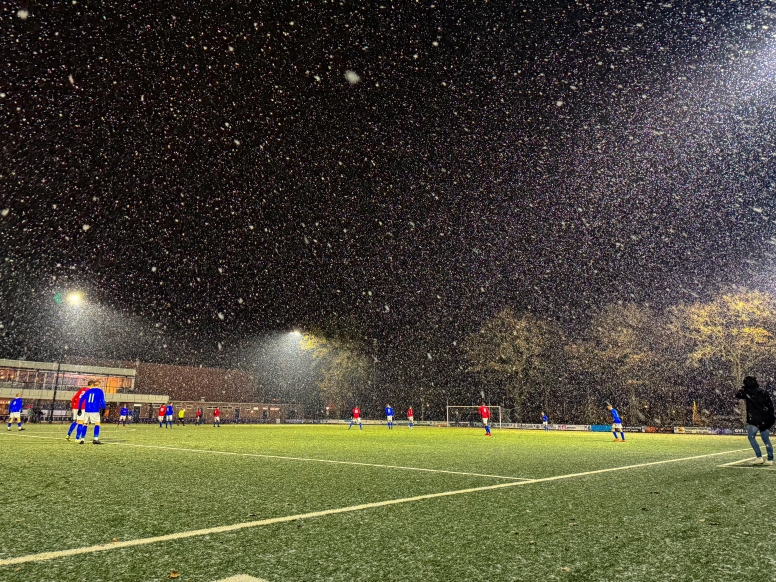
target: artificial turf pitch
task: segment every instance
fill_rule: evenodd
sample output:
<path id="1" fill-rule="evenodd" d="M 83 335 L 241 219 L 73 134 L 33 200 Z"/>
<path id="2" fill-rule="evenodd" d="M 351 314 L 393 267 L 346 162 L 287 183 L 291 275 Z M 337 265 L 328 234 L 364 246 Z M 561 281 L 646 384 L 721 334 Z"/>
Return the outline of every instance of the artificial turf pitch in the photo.
<path id="1" fill-rule="evenodd" d="M 67 426 L 28 425 L 28 431 L 3 434 L 0 488 L 0 580 L 115 581 L 168 580 L 174 570 L 181 581 L 213 581 L 244 574 L 267 580 L 558 580 L 581 581 L 729 580 L 776 581 L 776 540 L 773 535 L 774 467 L 720 467 L 753 455 L 744 437 L 627 434 L 627 443 L 613 443 L 611 434 L 497 430 L 487 439 L 479 429 L 414 428 L 367 425 L 362 431 L 337 425 L 191 426 L 160 429 L 156 426 L 103 427 L 103 447 L 64 441 Z M 87 547 L 85 552 L 6 564 L 15 558 Z M 214 528 L 248 523 L 248 527 L 218 532 Z"/>

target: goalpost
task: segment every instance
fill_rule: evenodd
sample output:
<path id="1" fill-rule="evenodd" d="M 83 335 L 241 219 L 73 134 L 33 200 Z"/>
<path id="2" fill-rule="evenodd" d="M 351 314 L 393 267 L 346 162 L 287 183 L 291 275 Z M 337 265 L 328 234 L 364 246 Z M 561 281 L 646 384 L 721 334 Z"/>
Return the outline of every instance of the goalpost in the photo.
<path id="1" fill-rule="evenodd" d="M 482 420 L 479 411 L 479 406 L 453 406 L 447 405 L 446 410 L 447 427 L 478 427 L 482 426 Z M 488 406 L 491 414 L 491 425 L 501 428 L 502 420 L 502 406 Z"/>

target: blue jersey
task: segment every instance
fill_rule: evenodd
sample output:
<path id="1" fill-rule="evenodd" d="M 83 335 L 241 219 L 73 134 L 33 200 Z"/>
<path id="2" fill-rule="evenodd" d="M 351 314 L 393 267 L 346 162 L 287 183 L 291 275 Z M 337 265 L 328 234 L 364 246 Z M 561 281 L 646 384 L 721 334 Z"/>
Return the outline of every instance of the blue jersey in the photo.
<path id="1" fill-rule="evenodd" d="M 106 404 L 103 390 L 99 388 L 91 388 L 84 393 L 79 401 L 78 409 L 83 410 L 87 413 L 97 413 L 106 408 Z"/>
<path id="2" fill-rule="evenodd" d="M 23 408 L 22 399 L 23 398 L 14 398 L 9 405 L 9 413 L 21 412 Z"/>
<path id="3" fill-rule="evenodd" d="M 621 419 L 616 409 L 612 408 L 611 413 L 614 425 L 615 424 L 621 424 Z"/>
<path id="4" fill-rule="evenodd" d="M 546 414 L 542 415 L 542 422 L 548 422 L 548 418 Z"/>
<path id="5" fill-rule="evenodd" d="M 392 407 L 391 408 L 390 406 L 385 408 L 385 415 L 388 416 L 392 416 L 394 415 L 394 411 Z"/>
<path id="6" fill-rule="evenodd" d="M 128 412 L 128 411 L 127 407 L 122 407 L 120 411 L 120 415 L 125 416 L 127 416 Z"/>
<path id="7" fill-rule="evenodd" d="M 173 415 L 173 408 L 171 405 L 167 405 L 166 408 L 166 415 Z"/>

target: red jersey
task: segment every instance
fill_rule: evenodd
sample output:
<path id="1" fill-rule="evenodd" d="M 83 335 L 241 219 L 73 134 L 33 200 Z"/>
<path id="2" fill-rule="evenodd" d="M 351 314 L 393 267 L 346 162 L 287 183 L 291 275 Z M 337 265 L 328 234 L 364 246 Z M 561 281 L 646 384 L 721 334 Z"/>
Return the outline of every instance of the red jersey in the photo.
<path id="1" fill-rule="evenodd" d="M 487 406 L 484 405 L 479 407 L 479 412 L 481 416 L 483 419 L 490 418 L 490 412 Z"/>
<path id="2" fill-rule="evenodd" d="M 220 410 L 217 408 L 215 408 L 213 412 L 213 416 L 216 418 L 220 417 Z"/>
<path id="3" fill-rule="evenodd" d="M 157 415 L 161 417 L 166 415 L 166 406 L 161 406 Z"/>
<path id="4" fill-rule="evenodd" d="M 356 407 L 352 410 L 353 418 L 355 419 L 359 419 L 360 417 L 360 409 L 357 407 Z"/>
<path id="5" fill-rule="evenodd" d="M 199 417 L 203 416 L 202 415 L 202 411 L 201 410 L 197 410 L 196 416 Z"/>
<path id="6" fill-rule="evenodd" d="M 71 400 L 71 409 L 78 409 L 79 402 L 82 395 L 90 388 L 86 387 L 82 387 L 74 395 Z"/>
<path id="7" fill-rule="evenodd" d="M 407 417 L 414 417 L 413 411 L 411 407 L 410 407 L 407 412 Z"/>

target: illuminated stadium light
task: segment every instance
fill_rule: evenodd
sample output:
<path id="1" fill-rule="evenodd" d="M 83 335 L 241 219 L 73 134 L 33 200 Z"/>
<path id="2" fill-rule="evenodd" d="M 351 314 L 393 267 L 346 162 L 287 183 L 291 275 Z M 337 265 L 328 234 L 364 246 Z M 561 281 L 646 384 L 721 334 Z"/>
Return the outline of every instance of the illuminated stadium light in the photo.
<path id="1" fill-rule="evenodd" d="M 67 303 L 72 306 L 79 306 L 83 304 L 84 300 L 83 296 L 81 292 L 70 292 L 66 297 Z"/>

